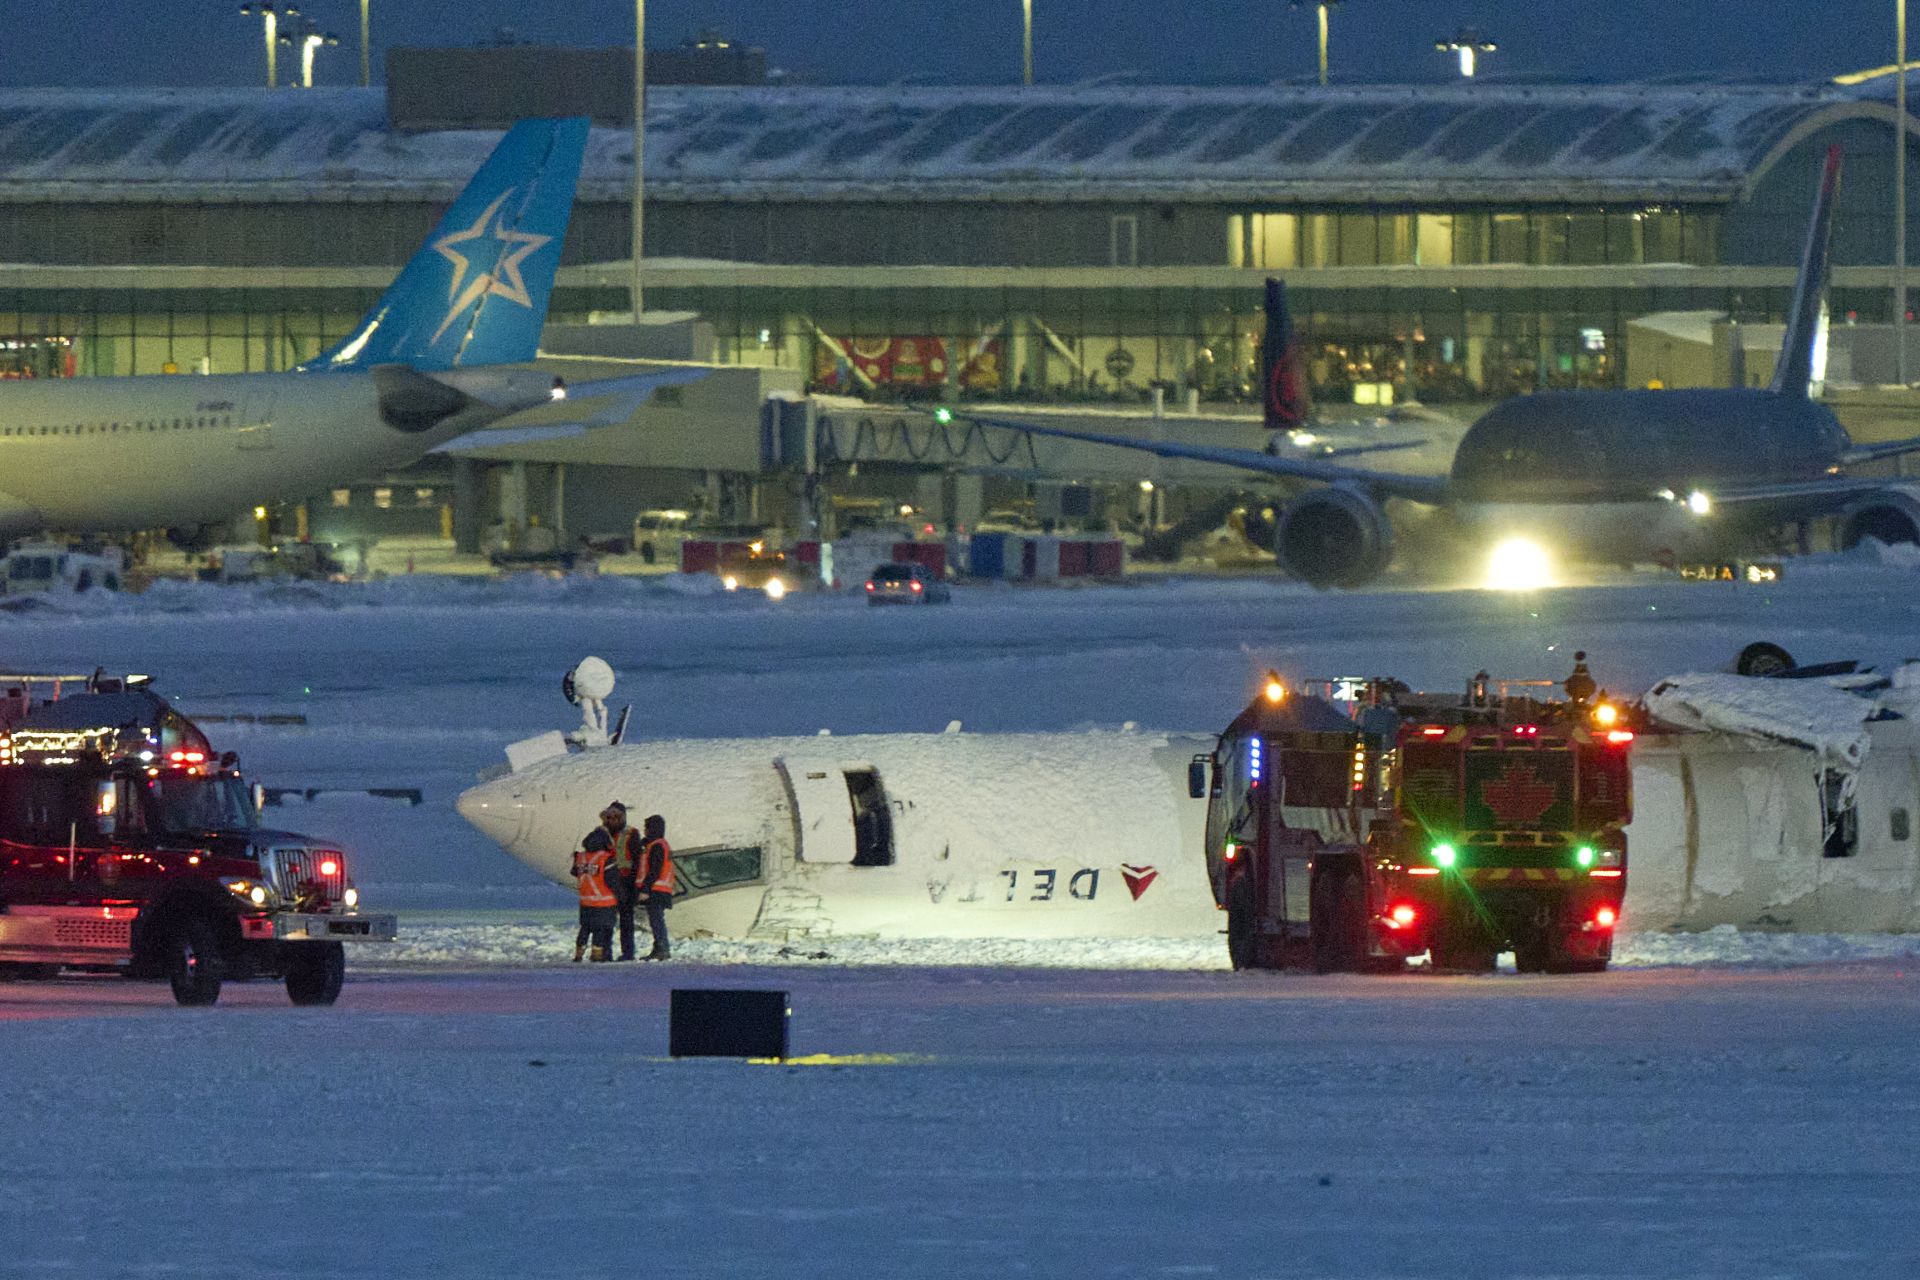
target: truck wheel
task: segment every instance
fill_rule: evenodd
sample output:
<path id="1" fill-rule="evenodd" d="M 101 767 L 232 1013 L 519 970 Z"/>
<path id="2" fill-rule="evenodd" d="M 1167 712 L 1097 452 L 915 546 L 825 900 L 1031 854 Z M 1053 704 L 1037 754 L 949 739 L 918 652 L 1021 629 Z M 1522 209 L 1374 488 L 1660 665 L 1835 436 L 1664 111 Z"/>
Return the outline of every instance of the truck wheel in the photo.
<path id="1" fill-rule="evenodd" d="M 181 1006 L 212 1006 L 218 999 L 222 985 L 219 945 L 214 929 L 204 920 L 190 917 L 176 925 L 169 937 L 166 970 L 174 997 Z"/>
<path id="2" fill-rule="evenodd" d="M 292 1003 L 299 1006 L 332 1005 L 340 994 L 344 979 L 344 947 L 340 942 L 327 943 L 304 943 L 293 946 L 285 977 L 286 990 Z"/>
<path id="3" fill-rule="evenodd" d="M 1312 930 L 1314 966 L 1317 973 L 1358 972 L 1364 968 L 1366 957 L 1366 909 L 1364 888 L 1360 875 L 1349 873 L 1320 880 L 1315 886 Z"/>
<path id="4" fill-rule="evenodd" d="M 1550 972 L 1551 958 L 1551 945 L 1546 937 L 1538 935 L 1515 940 L 1515 950 L 1516 971 L 1524 974 Z"/>
<path id="5" fill-rule="evenodd" d="M 1561 940 L 1554 944 L 1548 954 L 1544 968 L 1545 972 L 1556 974 L 1580 974 L 1605 972 L 1610 960 L 1612 944 L 1609 938 L 1595 955 L 1577 956 L 1567 940 Z"/>
<path id="6" fill-rule="evenodd" d="M 1229 957 L 1233 970 L 1244 970 L 1256 967 L 1255 911 L 1252 887 L 1246 876 L 1235 877 L 1229 887 L 1227 906 L 1228 925 L 1227 932 Z"/>

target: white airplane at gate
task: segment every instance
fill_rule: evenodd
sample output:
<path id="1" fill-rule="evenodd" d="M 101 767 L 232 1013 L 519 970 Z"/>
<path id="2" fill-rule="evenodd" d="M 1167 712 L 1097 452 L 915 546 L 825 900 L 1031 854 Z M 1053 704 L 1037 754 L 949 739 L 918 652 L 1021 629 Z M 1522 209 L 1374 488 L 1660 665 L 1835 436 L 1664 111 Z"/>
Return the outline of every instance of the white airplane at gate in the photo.
<path id="1" fill-rule="evenodd" d="M 1070 734 L 908 734 L 647 742 L 555 755 L 466 791 L 457 801 L 461 815 L 529 867 L 571 889 L 571 856 L 609 801 L 621 800 L 634 820 L 654 811 L 665 816 L 684 896 L 675 900 L 675 935 L 781 940 L 849 935 L 885 938 L 1173 937 L 1217 933 L 1221 927 L 1200 850 L 1205 806 L 1186 799 L 1187 765 L 1196 752 L 1211 751 L 1212 739 L 1130 731 Z"/>
<path id="2" fill-rule="evenodd" d="M 535 358 L 575 196 L 588 121 L 525 120 L 509 131 L 421 248 L 355 330 L 317 358 L 285 373 L 84 378 L 0 383 L 0 536 L 51 528 L 79 532 L 127 531 L 163 527 L 193 532 L 255 505 L 299 497 L 407 463 L 505 417 L 570 394 L 547 373 L 521 366 Z M 572 396 L 632 399 L 580 424 L 554 424 L 528 431 L 563 435 L 621 419 L 656 387 L 705 377 L 702 370 L 678 369 L 574 386 Z"/>

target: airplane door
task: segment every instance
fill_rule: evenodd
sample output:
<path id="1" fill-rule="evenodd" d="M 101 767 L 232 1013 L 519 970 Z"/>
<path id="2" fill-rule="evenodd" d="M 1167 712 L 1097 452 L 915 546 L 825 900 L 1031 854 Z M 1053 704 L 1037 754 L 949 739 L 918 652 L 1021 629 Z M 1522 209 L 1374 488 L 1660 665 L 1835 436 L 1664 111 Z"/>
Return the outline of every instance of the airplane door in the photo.
<path id="1" fill-rule="evenodd" d="M 837 760 L 786 757 L 776 761 L 793 801 L 797 857 L 805 863 L 852 865 L 857 852 L 853 807 L 847 780 L 847 769 Z"/>
<path id="2" fill-rule="evenodd" d="M 236 439 L 238 448 L 245 451 L 267 450 L 273 448 L 273 426 L 274 392 L 265 387 L 247 392 L 241 403 L 241 417 Z"/>

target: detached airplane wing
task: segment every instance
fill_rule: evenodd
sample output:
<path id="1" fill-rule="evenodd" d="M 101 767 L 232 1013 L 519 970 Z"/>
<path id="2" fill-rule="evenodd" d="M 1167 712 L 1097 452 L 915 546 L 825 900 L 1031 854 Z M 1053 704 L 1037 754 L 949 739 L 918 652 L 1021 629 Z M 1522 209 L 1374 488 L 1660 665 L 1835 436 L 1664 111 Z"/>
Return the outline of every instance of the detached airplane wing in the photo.
<path id="1" fill-rule="evenodd" d="M 1350 466 L 1323 458 L 1292 458 L 1256 450 L 1156 441 L 1037 425 L 1027 422 L 966 414 L 967 420 L 993 427 L 1144 452 L 1157 456 L 1218 464 L 1260 474 L 1339 485 L 1358 486 L 1383 495 L 1431 505 L 1445 503 L 1449 484 L 1445 476 L 1411 475 Z"/>
<path id="2" fill-rule="evenodd" d="M 439 446 L 433 453 L 460 454 L 486 448 L 576 438 L 592 430 L 614 426 L 627 421 L 657 389 L 703 381 L 712 371 L 704 367 L 682 367 L 657 370 L 641 374 L 567 384 L 556 380 L 555 400 L 582 409 L 578 415 L 569 414 L 564 420 L 548 420 L 517 427 L 500 427 L 471 432 Z M 590 402 L 604 402 L 596 410 Z"/>

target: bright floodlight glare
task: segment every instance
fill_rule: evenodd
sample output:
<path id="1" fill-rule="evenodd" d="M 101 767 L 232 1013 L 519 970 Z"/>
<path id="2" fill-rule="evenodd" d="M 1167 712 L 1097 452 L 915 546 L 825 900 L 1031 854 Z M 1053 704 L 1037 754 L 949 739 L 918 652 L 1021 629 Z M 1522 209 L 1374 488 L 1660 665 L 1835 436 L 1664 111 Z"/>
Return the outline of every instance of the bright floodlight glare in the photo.
<path id="1" fill-rule="evenodd" d="M 1710 496 L 1702 490 L 1693 490 L 1687 497 L 1687 506 L 1689 511 L 1696 516 L 1705 516 L 1711 513 L 1712 503 Z"/>
<path id="2" fill-rule="evenodd" d="M 1545 548 L 1529 539 L 1516 537 L 1504 540 L 1495 546 L 1489 561 L 1486 585 L 1491 590 L 1517 591 L 1539 590 L 1553 585 L 1551 557 Z"/>
<path id="3" fill-rule="evenodd" d="M 787 592 L 787 587 L 782 579 L 775 577 L 769 579 L 765 585 L 764 590 L 769 599 L 777 601 L 783 599 Z"/>

